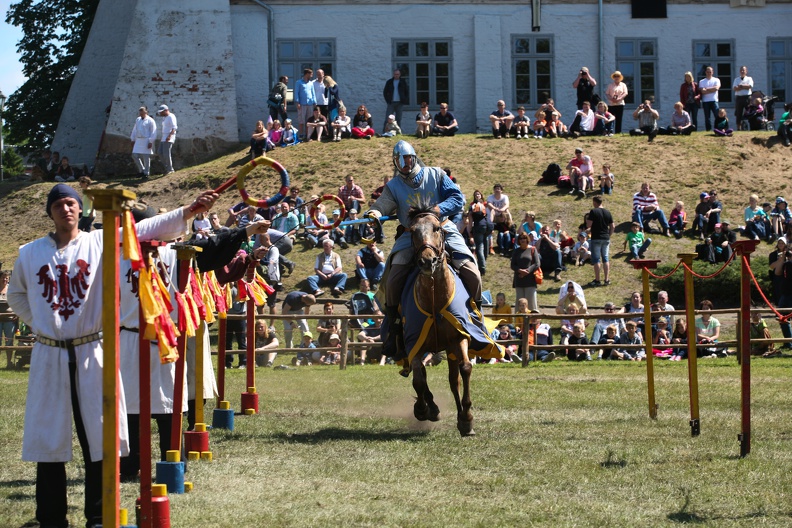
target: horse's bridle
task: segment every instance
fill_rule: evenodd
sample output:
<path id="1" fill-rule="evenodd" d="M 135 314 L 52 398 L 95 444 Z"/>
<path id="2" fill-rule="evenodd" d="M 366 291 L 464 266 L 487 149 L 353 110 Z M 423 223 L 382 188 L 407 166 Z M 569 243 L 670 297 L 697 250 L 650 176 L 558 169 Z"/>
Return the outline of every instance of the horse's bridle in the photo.
<path id="1" fill-rule="evenodd" d="M 429 249 L 433 251 L 437 257 L 442 258 L 444 254 L 445 240 L 445 233 L 442 227 L 442 221 L 440 226 L 441 240 L 441 246 L 437 247 L 429 242 L 425 242 L 419 247 L 414 247 L 414 257 L 415 259 L 419 258 L 419 254 L 425 249 Z M 423 216 L 432 216 L 437 217 L 432 213 L 420 213 L 414 218 L 417 219 Z"/>

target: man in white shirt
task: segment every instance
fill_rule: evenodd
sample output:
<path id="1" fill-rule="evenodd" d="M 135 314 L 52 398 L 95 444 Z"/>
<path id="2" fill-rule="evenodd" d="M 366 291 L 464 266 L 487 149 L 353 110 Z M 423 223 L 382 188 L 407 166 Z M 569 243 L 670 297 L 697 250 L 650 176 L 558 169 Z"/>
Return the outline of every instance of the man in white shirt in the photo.
<path id="1" fill-rule="evenodd" d="M 174 172 L 171 153 L 176 136 L 177 128 L 177 123 L 176 116 L 170 111 L 168 106 L 163 104 L 158 109 L 157 115 L 163 117 L 162 128 L 162 138 L 158 150 L 158 154 L 165 167 L 164 175 L 166 176 Z"/>
<path id="2" fill-rule="evenodd" d="M 745 107 L 749 104 L 753 86 L 753 79 L 747 75 L 747 67 L 742 65 L 739 71 L 740 76 L 736 78 L 733 83 L 733 89 L 735 97 L 735 106 L 736 128 L 740 131 L 742 123 L 743 115 Z"/>
<path id="3" fill-rule="evenodd" d="M 571 134 L 576 137 L 589 135 L 593 135 L 596 121 L 595 114 L 591 109 L 590 102 L 584 101 L 582 104 L 582 108 L 576 112 L 572 125 L 568 128 Z"/>
<path id="4" fill-rule="evenodd" d="M 719 110 L 718 99 L 718 92 L 721 86 L 720 80 L 713 76 L 713 68 L 708 66 L 705 71 L 705 78 L 700 80 L 699 85 L 699 90 L 701 94 L 701 99 L 705 120 L 705 127 L 708 132 L 712 129 L 712 121 L 710 117 L 711 112 L 713 120 L 716 118 Z"/>
<path id="5" fill-rule="evenodd" d="M 316 104 L 319 107 L 321 115 L 328 119 L 328 100 L 325 94 L 325 90 L 324 79 L 325 75 L 323 69 L 317 69 L 316 74 L 316 79 L 312 81 L 314 88 Z"/>
<path id="6" fill-rule="evenodd" d="M 141 106 L 139 109 L 139 117 L 137 118 L 130 137 L 133 146 L 132 157 L 135 164 L 139 171 L 139 177 L 145 180 L 149 178 L 150 168 L 150 158 L 153 153 L 152 148 L 156 138 L 157 126 L 153 118 L 148 115 L 147 107 Z"/>

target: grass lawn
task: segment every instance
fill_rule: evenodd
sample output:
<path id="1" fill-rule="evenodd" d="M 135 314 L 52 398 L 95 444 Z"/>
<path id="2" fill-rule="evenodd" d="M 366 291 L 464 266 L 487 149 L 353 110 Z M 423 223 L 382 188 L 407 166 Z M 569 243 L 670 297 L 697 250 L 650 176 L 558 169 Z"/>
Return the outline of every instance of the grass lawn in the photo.
<path id="1" fill-rule="evenodd" d="M 211 431 L 210 445 L 215 461 L 190 463 L 187 478 L 196 485 L 193 493 L 170 496 L 172 526 L 670 526 L 689 523 L 710 526 L 789 526 L 792 459 L 788 382 L 791 365 L 787 359 L 753 362 L 753 440 L 751 456 L 739 460 L 739 369 L 733 358 L 700 361 L 701 436 L 691 438 L 686 363 L 656 363 L 657 421 L 648 418 L 645 364 L 600 362 L 585 364 L 560 361 L 523 368 L 504 364 L 475 366 L 472 384 L 476 437 L 461 438 L 456 429 L 445 364 L 429 370 L 429 382 L 441 407 L 441 421 L 433 425 L 413 420 L 411 382 L 399 377 L 395 367 L 351 367 L 345 371 L 317 366 L 290 370 L 257 369 L 261 415 L 237 418 L 235 431 Z M 34 464 L 20 461 L 26 372 L 0 370 L 0 458 L 0 526 L 20 526 L 34 516 Z M 71 523 L 82 524 L 82 464 L 69 463 Z M 240 409 L 239 395 L 244 389 L 244 371 L 230 371 L 227 392 L 233 408 Z M 122 486 L 122 507 L 132 509 L 139 490 L 129 484 Z"/>

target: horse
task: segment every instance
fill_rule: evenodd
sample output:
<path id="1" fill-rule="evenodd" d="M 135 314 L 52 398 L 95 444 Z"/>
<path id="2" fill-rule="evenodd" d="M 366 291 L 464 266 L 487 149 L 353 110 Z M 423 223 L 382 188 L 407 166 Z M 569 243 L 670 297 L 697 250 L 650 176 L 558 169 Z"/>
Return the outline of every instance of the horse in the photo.
<path id="1" fill-rule="evenodd" d="M 413 376 L 413 387 L 417 395 L 413 415 L 420 421 L 439 421 L 440 411 L 427 384 L 426 368 L 422 361 L 425 352 L 436 353 L 446 349 L 449 368 L 449 383 L 457 406 L 457 428 L 462 436 L 475 436 L 471 411 L 470 382 L 472 366 L 468 353 L 469 339 L 439 312 L 449 304 L 455 290 L 455 273 L 450 267 L 445 249 L 445 236 L 438 211 L 427 208 L 421 208 L 410 212 L 410 230 L 415 265 L 419 270 L 414 285 L 414 296 L 418 309 L 433 319 L 431 329 L 412 358 L 410 365 Z M 461 376 L 462 394 L 459 389 Z"/>

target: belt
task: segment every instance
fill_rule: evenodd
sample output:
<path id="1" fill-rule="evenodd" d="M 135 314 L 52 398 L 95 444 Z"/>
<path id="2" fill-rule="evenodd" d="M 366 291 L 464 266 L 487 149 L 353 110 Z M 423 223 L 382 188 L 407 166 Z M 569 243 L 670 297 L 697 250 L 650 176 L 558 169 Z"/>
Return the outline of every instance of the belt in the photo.
<path id="1" fill-rule="evenodd" d="M 53 339 L 45 336 L 39 335 L 37 337 L 37 341 L 45 345 L 65 349 L 67 349 L 99 340 L 103 337 L 102 331 L 86 336 L 74 339 L 60 340 Z"/>
<path id="2" fill-rule="evenodd" d="M 139 329 L 137 328 L 131 328 L 123 326 L 122 327 L 121 325 L 120 330 L 122 330 L 135 333 L 139 333 Z"/>

